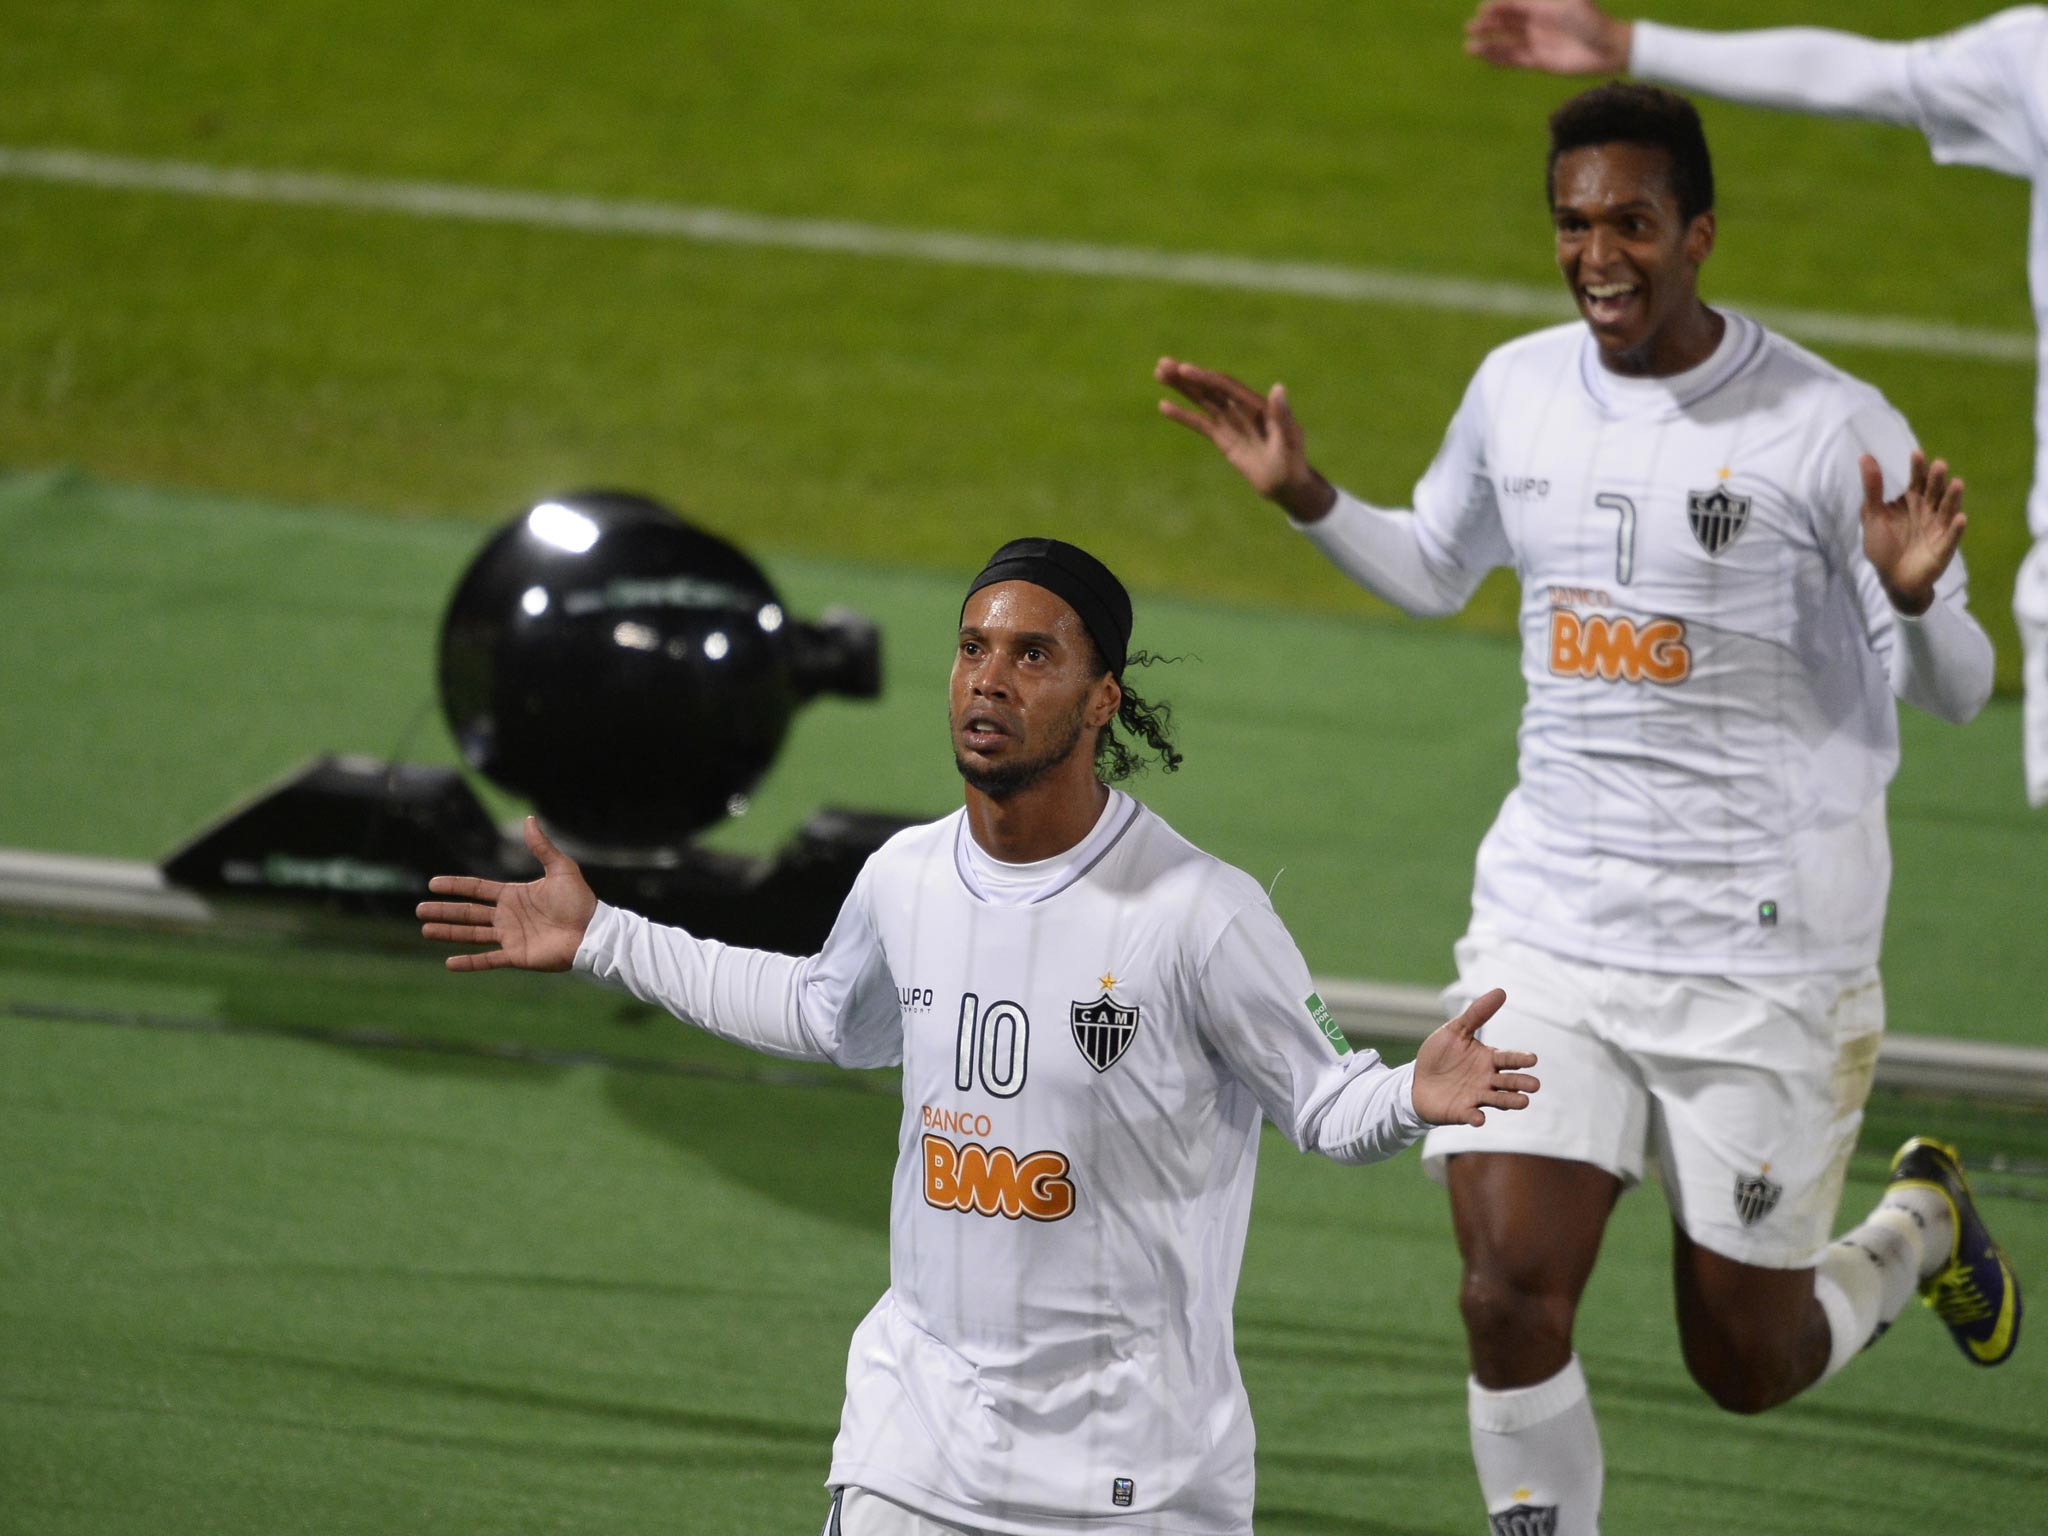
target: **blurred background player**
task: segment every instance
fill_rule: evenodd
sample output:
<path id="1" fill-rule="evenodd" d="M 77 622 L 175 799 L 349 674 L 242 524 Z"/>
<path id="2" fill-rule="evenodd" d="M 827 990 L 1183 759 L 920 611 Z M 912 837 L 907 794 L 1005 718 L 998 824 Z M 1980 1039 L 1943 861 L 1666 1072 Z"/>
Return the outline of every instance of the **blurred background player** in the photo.
<path id="1" fill-rule="evenodd" d="M 1409 511 L 1380 511 L 1333 487 L 1311 465 L 1282 385 L 1262 395 L 1229 376 L 1163 358 L 1155 376 L 1192 402 L 1160 409 L 1205 437 L 1349 576 L 1411 614 L 1454 613 L 1497 565 L 1520 576 L 1525 702 L 1518 781 L 1479 851 L 1470 926 L 1457 951 L 1463 996 L 1496 976 L 1510 993 L 1502 1024 L 1545 1059 L 1546 1091 L 1530 1111 L 1477 1137 L 1432 1131 L 1424 1164 L 1448 1183 L 1462 1260 L 1473 1456 L 1495 1530 L 1595 1531 L 1603 1477 L 1598 1434 L 1571 1336 L 1612 1205 L 1656 1151 L 1674 1220 L 1674 1276 L 1686 1365 L 1716 1403 L 1742 1413 L 1773 1407 L 1843 1366 L 1928 1285 L 1973 1360 L 2001 1360 L 2016 1340 L 2018 1289 L 1975 1214 L 1952 1151 L 1916 1138 L 1900 1151 L 1885 1200 L 1854 1232 L 1827 1244 L 1884 1024 L 1877 960 L 1889 875 L 1884 791 L 1897 763 L 1896 695 L 1952 722 L 1972 717 L 1991 689 L 1992 648 L 1966 607 L 1960 483 L 1924 461 L 1905 422 L 1876 391 L 1742 316 L 1703 305 L 1696 282 L 1716 238 L 1711 167 L 1696 111 L 1656 87 L 1611 84 L 1574 98 L 1553 115 L 1548 176 L 1558 262 L 1584 319 L 1500 347 L 1479 368 Z"/>
<path id="2" fill-rule="evenodd" d="M 1120 777 L 1136 762 L 1112 730 L 1118 720 L 1175 763 L 1156 715 L 1122 684 L 1133 617 L 1128 595 L 1105 566 L 1071 544 L 1026 538 L 1001 548 L 968 588 L 950 685 L 950 735 L 966 788 L 964 810 L 895 837 L 865 865 L 821 954 L 803 959 L 733 948 L 604 905 L 531 819 L 525 835 L 545 874 L 530 885 L 441 876 L 431 888 L 465 900 L 420 904 L 427 938 L 496 947 L 448 960 L 452 969 L 579 969 L 718 1034 L 780 1057 L 903 1069 L 904 1110 L 891 1204 L 891 1285 L 853 1337 L 841 1428 L 833 1451 L 828 1536 L 1117 1531 L 1239 1536 L 1251 1530 L 1253 1430 L 1232 1347 L 1231 1311 L 1248 1218 L 1262 1109 L 1296 1145 L 1348 1163 L 1389 1157 L 1435 1123 L 1486 1124 L 1482 1108 L 1520 1109 L 1536 1087 L 1530 1054 L 1486 1048 L 1474 1036 L 1502 999 L 1491 991 L 1430 1037 L 1413 1065 L 1389 1070 L 1371 1050 L 1352 1053 L 1315 993 L 1304 962 L 1255 880 L 1197 850 L 1099 773 Z M 834 1148 L 791 1145 L 781 1155 L 833 1157 Z"/>
<path id="3" fill-rule="evenodd" d="M 2048 9 L 2033 5 L 2008 10 L 1944 36 L 1900 43 L 1808 26 L 1722 33 L 1615 19 L 1588 0 L 1488 0 L 1467 26 L 1467 51 L 1494 64 L 1566 75 L 1628 72 L 1676 86 L 1759 106 L 1890 122 L 1922 131 L 1937 162 L 1981 167 L 2034 182 L 2028 261 L 2039 346 L 2048 350 L 2048 118 Z M 2027 514 L 2033 544 L 2016 577 L 2013 609 L 2022 644 L 2024 766 L 2029 803 L 2048 806 L 2048 351 L 2037 367 L 2035 467 Z"/>

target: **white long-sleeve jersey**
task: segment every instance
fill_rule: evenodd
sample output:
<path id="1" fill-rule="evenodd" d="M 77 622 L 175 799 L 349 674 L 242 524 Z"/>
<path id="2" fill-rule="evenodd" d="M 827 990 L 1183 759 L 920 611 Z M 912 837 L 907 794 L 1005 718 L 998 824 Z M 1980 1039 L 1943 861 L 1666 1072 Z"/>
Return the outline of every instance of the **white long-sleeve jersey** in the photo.
<path id="1" fill-rule="evenodd" d="M 1028 901 L 989 899 L 975 878 L 964 813 L 897 835 L 866 863 L 821 953 L 805 960 L 728 947 L 601 905 L 575 966 L 714 1032 L 777 1055 L 863 1067 L 902 1064 L 904 1104 L 891 1204 L 890 1287 L 855 1332 L 829 1481 L 864 1487 L 945 1522 L 1023 1536 L 1109 1532 L 1235 1536 L 1251 1531 L 1254 1433 L 1233 1353 L 1231 1312 L 1248 1218 L 1262 1110 L 1298 1146 L 1359 1163 L 1391 1155 L 1420 1134 L 1409 1067 L 1390 1070 L 1370 1051 L 1350 1052 L 1316 995 L 1303 960 L 1255 880 L 1196 849 L 1130 797 L 1114 791 L 1086 846 Z"/>
<path id="2" fill-rule="evenodd" d="M 2027 516 L 2034 539 L 2048 539 L 2048 8 L 2022 5 L 1942 36 L 1908 42 L 1882 42 L 1840 31 L 1801 27 L 1722 33 L 1635 22 L 1629 69 L 1645 78 L 1743 103 L 1828 115 L 1862 117 L 1919 129 L 1939 163 L 1971 165 L 2032 181 L 2028 269 L 2039 351 L 2035 406 L 2036 460 Z"/>
<path id="3" fill-rule="evenodd" d="M 1520 577 L 1525 705 L 1519 735 L 1519 779 L 1478 853 L 1474 922 L 1572 958 L 1660 972 L 1763 974 L 1853 969 L 1876 962 L 1890 874 L 1884 792 L 1898 760 L 1894 692 L 1951 720 L 1968 719 L 1990 694 L 1993 652 L 1968 610 L 1961 557 L 1945 572 L 1926 616 L 1905 620 L 1891 607 L 1862 549 L 1860 454 L 1874 454 L 1896 496 L 1914 446 L 1909 427 L 1875 390 L 1742 316 L 1729 313 L 1723 341 L 1709 360 L 1672 379 L 1627 379 L 1604 369 L 1587 328 L 1574 322 L 1498 348 L 1478 370 L 1408 513 L 1380 511 L 1347 497 L 1306 535 L 1361 584 L 1414 613 L 1449 613 L 1464 604 L 1488 569 L 1511 565 Z"/>

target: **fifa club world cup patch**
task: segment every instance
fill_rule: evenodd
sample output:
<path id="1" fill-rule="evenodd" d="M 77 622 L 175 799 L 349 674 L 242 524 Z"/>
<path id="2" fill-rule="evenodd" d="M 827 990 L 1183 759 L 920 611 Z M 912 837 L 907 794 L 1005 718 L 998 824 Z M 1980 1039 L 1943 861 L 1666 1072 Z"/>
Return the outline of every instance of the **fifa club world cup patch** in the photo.
<path id="1" fill-rule="evenodd" d="M 1316 992 L 1310 992 L 1303 1001 L 1312 1021 L 1331 1043 L 1339 1056 L 1350 1054 L 1351 1047 L 1328 1007 Z"/>
<path id="2" fill-rule="evenodd" d="M 1752 503 L 1749 497 L 1731 495 L 1724 487 L 1718 486 L 1710 491 L 1693 491 L 1688 493 L 1688 520 L 1698 541 L 1708 554 L 1716 556 L 1735 541 L 1748 521 Z"/>
<path id="3" fill-rule="evenodd" d="M 1140 1021 L 1140 1008 L 1116 1003 L 1109 994 L 1117 979 L 1106 974 L 1100 981 L 1104 992 L 1092 1002 L 1073 1001 L 1071 1005 L 1070 1018 L 1073 1037 L 1082 1055 L 1097 1073 L 1103 1072 L 1120 1060 L 1131 1044 Z"/>
<path id="4" fill-rule="evenodd" d="M 1737 1175 L 1734 1182 L 1734 1204 L 1739 1220 L 1744 1227 L 1753 1226 L 1771 1213 L 1783 1195 L 1783 1186 L 1767 1177 L 1769 1164 L 1765 1164 L 1761 1172 L 1751 1175 Z"/>
<path id="5" fill-rule="evenodd" d="M 1126 1477 L 1113 1478 L 1111 1497 L 1112 1504 L 1118 1507 L 1130 1507 L 1134 1497 L 1134 1481 Z"/>
<path id="6" fill-rule="evenodd" d="M 1491 1536 L 1555 1536 L 1558 1520 L 1557 1506 L 1533 1506 L 1519 1503 L 1509 1508 L 1488 1514 Z"/>

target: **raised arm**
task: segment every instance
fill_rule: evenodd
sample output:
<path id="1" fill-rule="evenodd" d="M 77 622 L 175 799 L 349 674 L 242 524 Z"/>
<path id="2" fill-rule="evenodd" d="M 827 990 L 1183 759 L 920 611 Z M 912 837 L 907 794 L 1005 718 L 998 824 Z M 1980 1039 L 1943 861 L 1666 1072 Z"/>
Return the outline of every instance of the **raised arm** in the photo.
<path id="1" fill-rule="evenodd" d="M 1990 641 L 1967 608 L 1967 590 L 1956 558 L 1967 521 L 1962 511 L 1963 484 L 1940 459 L 1931 465 L 1917 447 L 1911 453 L 1907 484 L 1897 497 L 1886 498 L 1878 459 L 1867 453 L 1858 458 L 1863 497 L 1861 519 L 1863 552 L 1890 609 L 1893 646 L 1888 666 L 1894 695 L 1937 717 L 1960 725 L 1975 716 L 1991 694 L 1995 661 Z"/>
<path id="2" fill-rule="evenodd" d="M 1866 118 L 1911 127 L 1922 127 L 1922 115 L 1911 84 L 1911 44 L 1879 41 L 1856 34 L 1812 26 L 1715 33 L 1642 21 L 1629 28 L 1630 48 L 1626 67 L 1637 76 L 1674 87 L 1752 105 L 1824 115 Z"/>
<path id="3" fill-rule="evenodd" d="M 1862 117 L 1921 127 L 1921 111 L 1912 91 L 1909 44 L 1881 42 L 1855 34 L 1810 26 L 1728 32 L 1708 31 L 1614 18 L 1590 0 L 1486 0 L 1466 26 L 1465 51 L 1494 65 L 1564 75 L 1632 73 L 1667 85 L 1748 104 L 1827 115 Z"/>
<path id="4" fill-rule="evenodd" d="M 1160 413 L 1208 440 L 1254 489 L 1287 512 L 1292 522 L 1345 574 L 1378 597 L 1416 616 L 1443 616 L 1462 608 L 1488 569 L 1509 559 L 1496 521 L 1486 511 L 1471 500 L 1477 448 L 1465 406 L 1418 492 L 1418 505 L 1446 511 L 1444 534 L 1433 538 L 1415 512 L 1375 508 L 1333 486 L 1306 458 L 1304 430 L 1293 414 L 1284 385 L 1277 383 L 1263 396 L 1232 376 L 1164 357 L 1155 365 L 1154 379 L 1181 394 L 1189 404 L 1161 400 Z"/>

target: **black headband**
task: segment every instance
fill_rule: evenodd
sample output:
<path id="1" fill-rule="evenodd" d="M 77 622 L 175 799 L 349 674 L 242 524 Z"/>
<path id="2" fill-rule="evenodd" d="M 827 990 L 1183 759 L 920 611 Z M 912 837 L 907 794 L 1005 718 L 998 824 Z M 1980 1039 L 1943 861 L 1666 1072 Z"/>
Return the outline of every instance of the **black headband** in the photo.
<path id="1" fill-rule="evenodd" d="M 1072 544 L 1049 538 L 1024 538 L 1011 541 L 998 549 L 968 587 L 967 598 L 985 586 L 1010 581 L 1026 581 L 1052 592 L 1073 608 L 1097 647 L 1109 672 L 1120 679 L 1125 667 L 1133 619 L 1130 598 L 1120 581 L 1096 558 Z"/>

